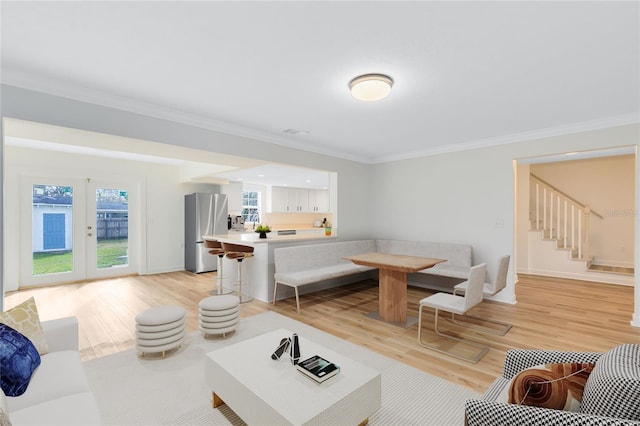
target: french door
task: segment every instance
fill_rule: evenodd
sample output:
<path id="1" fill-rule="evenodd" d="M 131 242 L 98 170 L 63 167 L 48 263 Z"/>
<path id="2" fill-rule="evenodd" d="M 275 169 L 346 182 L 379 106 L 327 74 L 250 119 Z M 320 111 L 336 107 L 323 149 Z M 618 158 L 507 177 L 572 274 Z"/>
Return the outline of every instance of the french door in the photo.
<path id="1" fill-rule="evenodd" d="M 136 186 L 130 182 L 114 182 L 85 179 L 47 178 L 24 177 L 21 184 L 21 237 L 20 276 L 21 286 L 52 284 L 90 279 L 128 275 L 138 272 L 137 251 L 136 228 L 134 207 L 138 204 Z"/>

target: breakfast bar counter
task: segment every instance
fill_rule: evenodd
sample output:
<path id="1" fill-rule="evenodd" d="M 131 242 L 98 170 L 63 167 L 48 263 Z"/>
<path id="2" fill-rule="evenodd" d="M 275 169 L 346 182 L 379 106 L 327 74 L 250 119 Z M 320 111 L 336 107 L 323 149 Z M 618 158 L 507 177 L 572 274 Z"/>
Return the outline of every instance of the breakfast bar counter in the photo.
<path id="1" fill-rule="evenodd" d="M 254 256 L 243 262 L 243 293 L 246 285 L 247 292 L 257 299 L 266 302 L 272 302 L 273 298 L 274 278 L 275 269 L 273 252 L 275 248 L 327 243 L 336 241 L 336 235 L 326 236 L 323 229 L 322 232 L 303 232 L 292 235 L 279 235 L 274 231 L 267 234 L 267 238 L 259 238 L 259 234 L 254 232 L 231 232 L 227 234 L 213 235 L 203 235 L 203 239 L 250 246 L 254 247 Z M 234 288 L 237 281 L 237 266 L 235 260 L 229 259 L 223 257 L 224 284 L 224 288 Z"/>

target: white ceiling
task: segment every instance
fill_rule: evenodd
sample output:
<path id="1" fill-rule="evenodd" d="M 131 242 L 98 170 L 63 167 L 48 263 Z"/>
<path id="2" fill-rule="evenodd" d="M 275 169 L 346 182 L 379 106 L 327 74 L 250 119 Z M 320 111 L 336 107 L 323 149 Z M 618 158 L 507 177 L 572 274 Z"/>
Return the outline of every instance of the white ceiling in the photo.
<path id="1" fill-rule="evenodd" d="M 2 82 L 194 124 L 266 141 L 369 163 L 373 163 L 639 121 L 639 5 L 638 1 L 496 2 L 323 2 L 221 2 L 217 1 L 125 2 L 1 2 Z M 346 85 L 356 75 L 373 72 L 388 73 L 395 81 L 391 96 L 375 104 L 353 100 Z M 281 132 L 286 129 L 306 130 L 308 134 L 294 136 Z"/>

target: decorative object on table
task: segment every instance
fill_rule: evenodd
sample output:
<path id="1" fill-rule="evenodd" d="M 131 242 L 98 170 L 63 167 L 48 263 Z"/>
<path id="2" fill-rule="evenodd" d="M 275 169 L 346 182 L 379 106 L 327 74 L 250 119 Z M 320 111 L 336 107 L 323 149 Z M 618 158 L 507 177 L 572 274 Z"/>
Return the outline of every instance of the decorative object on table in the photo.
<path id="1" fill-rule="evenodd" d="M 325 359 L 318 355 L 315 355 L 297 364 L 296 368 L 305 376 L 319 383 L 321 383 L 339 373 L 341 367 Z"/>
<path id="2" fill-rule="evenodd" d="M 267 238 L 267 236 L 266 234 L 271 232 L 270 226 L 266 225 L 259 224 L 255 229 L 255 233 L 259 233 L 259 238 Z"/>
<path id="3" fill-rule="evenodd" d="M 289 338 L 282 338 L 279 345 L 270 357 L 274 360 L 279 360 L 282 355 L 288 350 L 291 343 L 291 339 Z"/>
<path id="4" fill-rule="evenodd" d="M 326 236 L 331 236 L 331 232 L 332 230 L 331 225 L 330 221 L 329 223 L 325 217 L 322 222 L 322 227 L 324 227 Z"/>
<path id="5" fill-rule="evenodd" d="M 292 364 L 297 365 L 299 361 L 300 357 L 300 352 L 299 341 L 297 333 L 293 333 L 292 337 L 292 341 L 290 351 L 290 359 L 292 363 Z"/>
<path id="6" fill-rule="evenodd" d="M 274 360 L 279 360 L 284 353 L 288 351 L 290 360 L 293 365 L 297 365 L 300 358 L 300 352 L 299 339 L 297 333 L 293 333 L 292 337 L 286 337 L 281 339 L 279 344 L 270 357 Z"/>

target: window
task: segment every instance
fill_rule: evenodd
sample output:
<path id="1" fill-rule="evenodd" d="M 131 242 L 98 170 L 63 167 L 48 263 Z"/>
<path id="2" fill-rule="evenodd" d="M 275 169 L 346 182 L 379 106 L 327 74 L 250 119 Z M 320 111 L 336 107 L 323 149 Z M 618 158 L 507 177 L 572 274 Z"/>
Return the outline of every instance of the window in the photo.
<path id="1" fill-rule="evenodd" d="M 260 193 L 253 191 L 245 191 L 242 195 L 242 210 L 241 214 L 243 217 L 245 223 L 251 222 L 256 223 L 260 223 L 260 214 L 259 210 L 260 202 Z"/>

